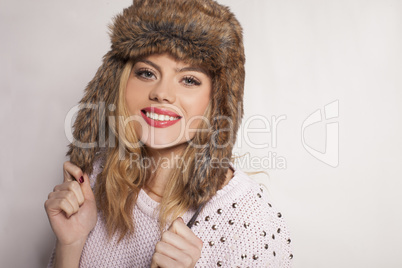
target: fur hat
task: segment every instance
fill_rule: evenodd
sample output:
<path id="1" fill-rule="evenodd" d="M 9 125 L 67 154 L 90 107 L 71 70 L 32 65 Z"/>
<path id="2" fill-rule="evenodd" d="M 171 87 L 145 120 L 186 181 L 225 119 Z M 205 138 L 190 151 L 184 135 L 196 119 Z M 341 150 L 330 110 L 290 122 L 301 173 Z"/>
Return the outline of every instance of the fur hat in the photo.
<path id="1" fill-rule="evenodd" d="M 79 166 L 85 172 L 91 175 L 95 155 L 103 147 L 109 146 L 105 143 L 105 133 L 102 134 L 102 129 L 108 129 L 109 125 L 108 117 L 106 111 L 108 106 L 117 102 L 119 80 L 123 69 L 127 61 L 152 54 L 168 52 L 174 57 L 193 65 L 202 66 L 210 72 L 213 84 L 212 95 L 212 109 L 210 143 L 206 148 L 202 149 L 202 164 L 197 166 L 194 170 L 194 178 L 202 181 L 206 178 L 213 177 L 217 178 L 219 184 L 223 183 L 229 165 L 216 169 L 212 168 L 211 161 L 218 159 L 230 159 L 232 155 L 232 149 L 236 139 L 236 134 L 243 116 L 243 93 L 245 73 L 244 68 L 245 60 L 241 25 L 227 7 L 223 6 L 212 0 L 135 0 L 133 4 L 115 17 L 114 24 L 110 26 L 111 50 L 104 56 L 102 65 L 91 82 L 87 86 L 84 96 L 80 102 L 81 108 L 78 113 L 74 126 L 73 134 L 75 139 L 70 145 L 67 153 L 71 162 Z M 101 108 L 100 102 L 104 104 Z"/>

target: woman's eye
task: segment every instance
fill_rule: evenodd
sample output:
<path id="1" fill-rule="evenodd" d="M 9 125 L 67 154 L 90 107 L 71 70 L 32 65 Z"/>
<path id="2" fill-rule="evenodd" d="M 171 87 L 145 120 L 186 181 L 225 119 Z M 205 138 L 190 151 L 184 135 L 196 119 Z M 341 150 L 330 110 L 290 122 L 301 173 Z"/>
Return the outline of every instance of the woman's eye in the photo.
<path id="1" fill-rule="evenodd" d="M 201 84 L 199 80 L 198 80 L 193 77 L 185 77 L 184 79 L 183 77 L 183 82 L 187 85 L 199 85 Z"/>
<path id="2" fill-rule="evenodd" d="M 148 70 L 140 70 L 136 72 L 136 74 L 139 78 L 140 77 L 147 79 L 151 79 L 155 77 L 155 75 L 153 74 L 154 73 Z"/>

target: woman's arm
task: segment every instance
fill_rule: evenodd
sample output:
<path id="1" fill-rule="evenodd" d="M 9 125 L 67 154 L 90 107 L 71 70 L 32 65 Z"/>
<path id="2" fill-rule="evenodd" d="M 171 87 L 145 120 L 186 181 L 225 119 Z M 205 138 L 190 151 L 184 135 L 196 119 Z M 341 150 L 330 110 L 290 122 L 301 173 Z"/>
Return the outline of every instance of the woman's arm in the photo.
<path id="1" fill-rule="evenodd" d="M 70 162 L 64 162 L 64 182 L 54 188 L 53 192 L 50 193 L 45 203 L 45 209 L 52 228 L 57 238 L 53 267 L 78 267 L 81 254 L 89 232 L 94 228 L 97 221 L 97 212 L 95 198 L 91 188 L 88 176 L 83 173 L 81 169 Z"/>
<path id="2" fill-rule="evenodd" d="M 55 253 L 55 257 L 53 263 L 53 267 L 79 267 L 79 263 L 82 251 L 85 244 L 85 241 L 80 241 L 75 244 L 71 245 L 63 245 L 57 241 L 56 244 Z"/>

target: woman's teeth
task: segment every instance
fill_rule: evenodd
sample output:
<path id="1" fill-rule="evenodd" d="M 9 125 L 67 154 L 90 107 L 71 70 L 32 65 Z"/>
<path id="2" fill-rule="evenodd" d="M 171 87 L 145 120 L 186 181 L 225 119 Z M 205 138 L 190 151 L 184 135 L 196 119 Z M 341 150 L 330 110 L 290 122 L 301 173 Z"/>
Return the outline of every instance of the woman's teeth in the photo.
<path id="1" fill-rule="evenodd" d="M 163 121 L 171 121 L 179 119 L 179 117 L 172 117 L 167 115 L 163 115 L 154 113 L 146 112 L 146 116 L 149 118 L 154 119 L 152 120 Z"/>

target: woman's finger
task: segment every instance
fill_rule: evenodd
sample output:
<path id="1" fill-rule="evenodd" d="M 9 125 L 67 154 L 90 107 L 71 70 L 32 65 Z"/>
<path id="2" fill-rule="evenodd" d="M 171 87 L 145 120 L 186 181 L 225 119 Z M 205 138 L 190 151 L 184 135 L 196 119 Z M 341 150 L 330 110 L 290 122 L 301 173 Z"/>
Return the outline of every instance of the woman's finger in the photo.
<path id="1" fill-rule="evenodd" d="M 201 256 L 201 249 L 198 248 L 192 243 L 188 240 L 168 230 L 163 233 L 161 241 L 171 246 L 169 247 L 165 247 L 158 252 L 163 253 L 171 258 L 172 258 L 182 263 L 186 265 L 183 267 L 189 267 L 192 263 L 195 264 Z M 174 247 L 177 251 L 173 250 Z M 176 252 L 179 251 L 180 253 Z"/>
<path id="2" fill-rule="evenodd" d="M 83 181 L 80 185 L 83 195 L 86 201 L 87 200 L 95 201 L 95 197 L 93 191 L 91 187 L 90 181 L 88 176 L 85 172 L 82 177 Z"/>
<path id="3" fill-rule="evenodd" d="M 69 202 L 73 209 L 72 214 L 78 212 L 79 208 L 79 204 L 77 199 L 74 193 L 70 191 L 57 191 L 50 194 L 49 195 L 50 198 L 55 199 L 65 199 Z"/>
<path id="4" fill-rule="evenodd" d="M 177 262 L 169 257 L 159 253 L 155 252 L 152 257 L 151 268 L 163 268 L 178 267 Z"/>
<path id="5" fill-rule="evenodd" d="M 68 181 L 54 187 L 54 191 L 70 191 L 74 193 L 77 199 L 79 206 L 81 206 L 84 202 L 84 196 L 81 188 L 78 182 L 76 181 Z"/>
<path id="6" fill-rule="evenodd" d="M 185 250 L 189 248 L 194 246 L 188 241 L 182 237 L 175 233 L 169 230 L 163 233 L 160 240 L 168 244 L 172 245 L 177 248 L 181 250 Z"/>
<path id="7" fill-rule="evenodd" d="M 70 203 L 67 199 L 57 199 L 54 198 L 46 200 L 45 205 L 46 210 L 49 216 L 54 216 L 58 214 L 62 211 L 64 211 L 67 217 L 69 217 L 73 214 L 74 210 L 73 206 Z"/>
<path id="8" fill-rule="evenodd" d="M 90 185 L 89 178 L 87 174 L 82 172 L 80 168 L 69 161 L 65 161 L 63 165 L 64 175 L 64 180 L 65 182 L 74 180 L 78 182 L 81 188 L 83 195 L 84 199 L 96 200 L 95 199 L 92 189 Z"/>
<path id="9" fill-rule="evenodd" d="M 63 166 L 64 182 L 76 180 L 78 182 L 82 183 L 82 179 L 83 173 L 81 169 L 80 168 L 69 161 L 65 161 L 67 162 L 64 162 Z"/>
<path id="10" fill-rule="evenodd" d="M 185 268 L 192 264 L 193 260 L 191 256 L 188 255 L 183 251 L 172 245 L 162 241 L 160 241 L 156 244 L 155 251 L 155 252 L 159 253 L 172 259 L 180 263 L 184 264 Z"/>
<path id="11" fill-rule="evenodd" d="M 173 221 L 172 223 L 168 230 L 178 235 L 183 238 L 194 246 L 201 251 L 202 249 L 203 244 L 202 240 L 195 235 L 187 225 L 186 225 L 181 217 L 180 217 Z"/>

